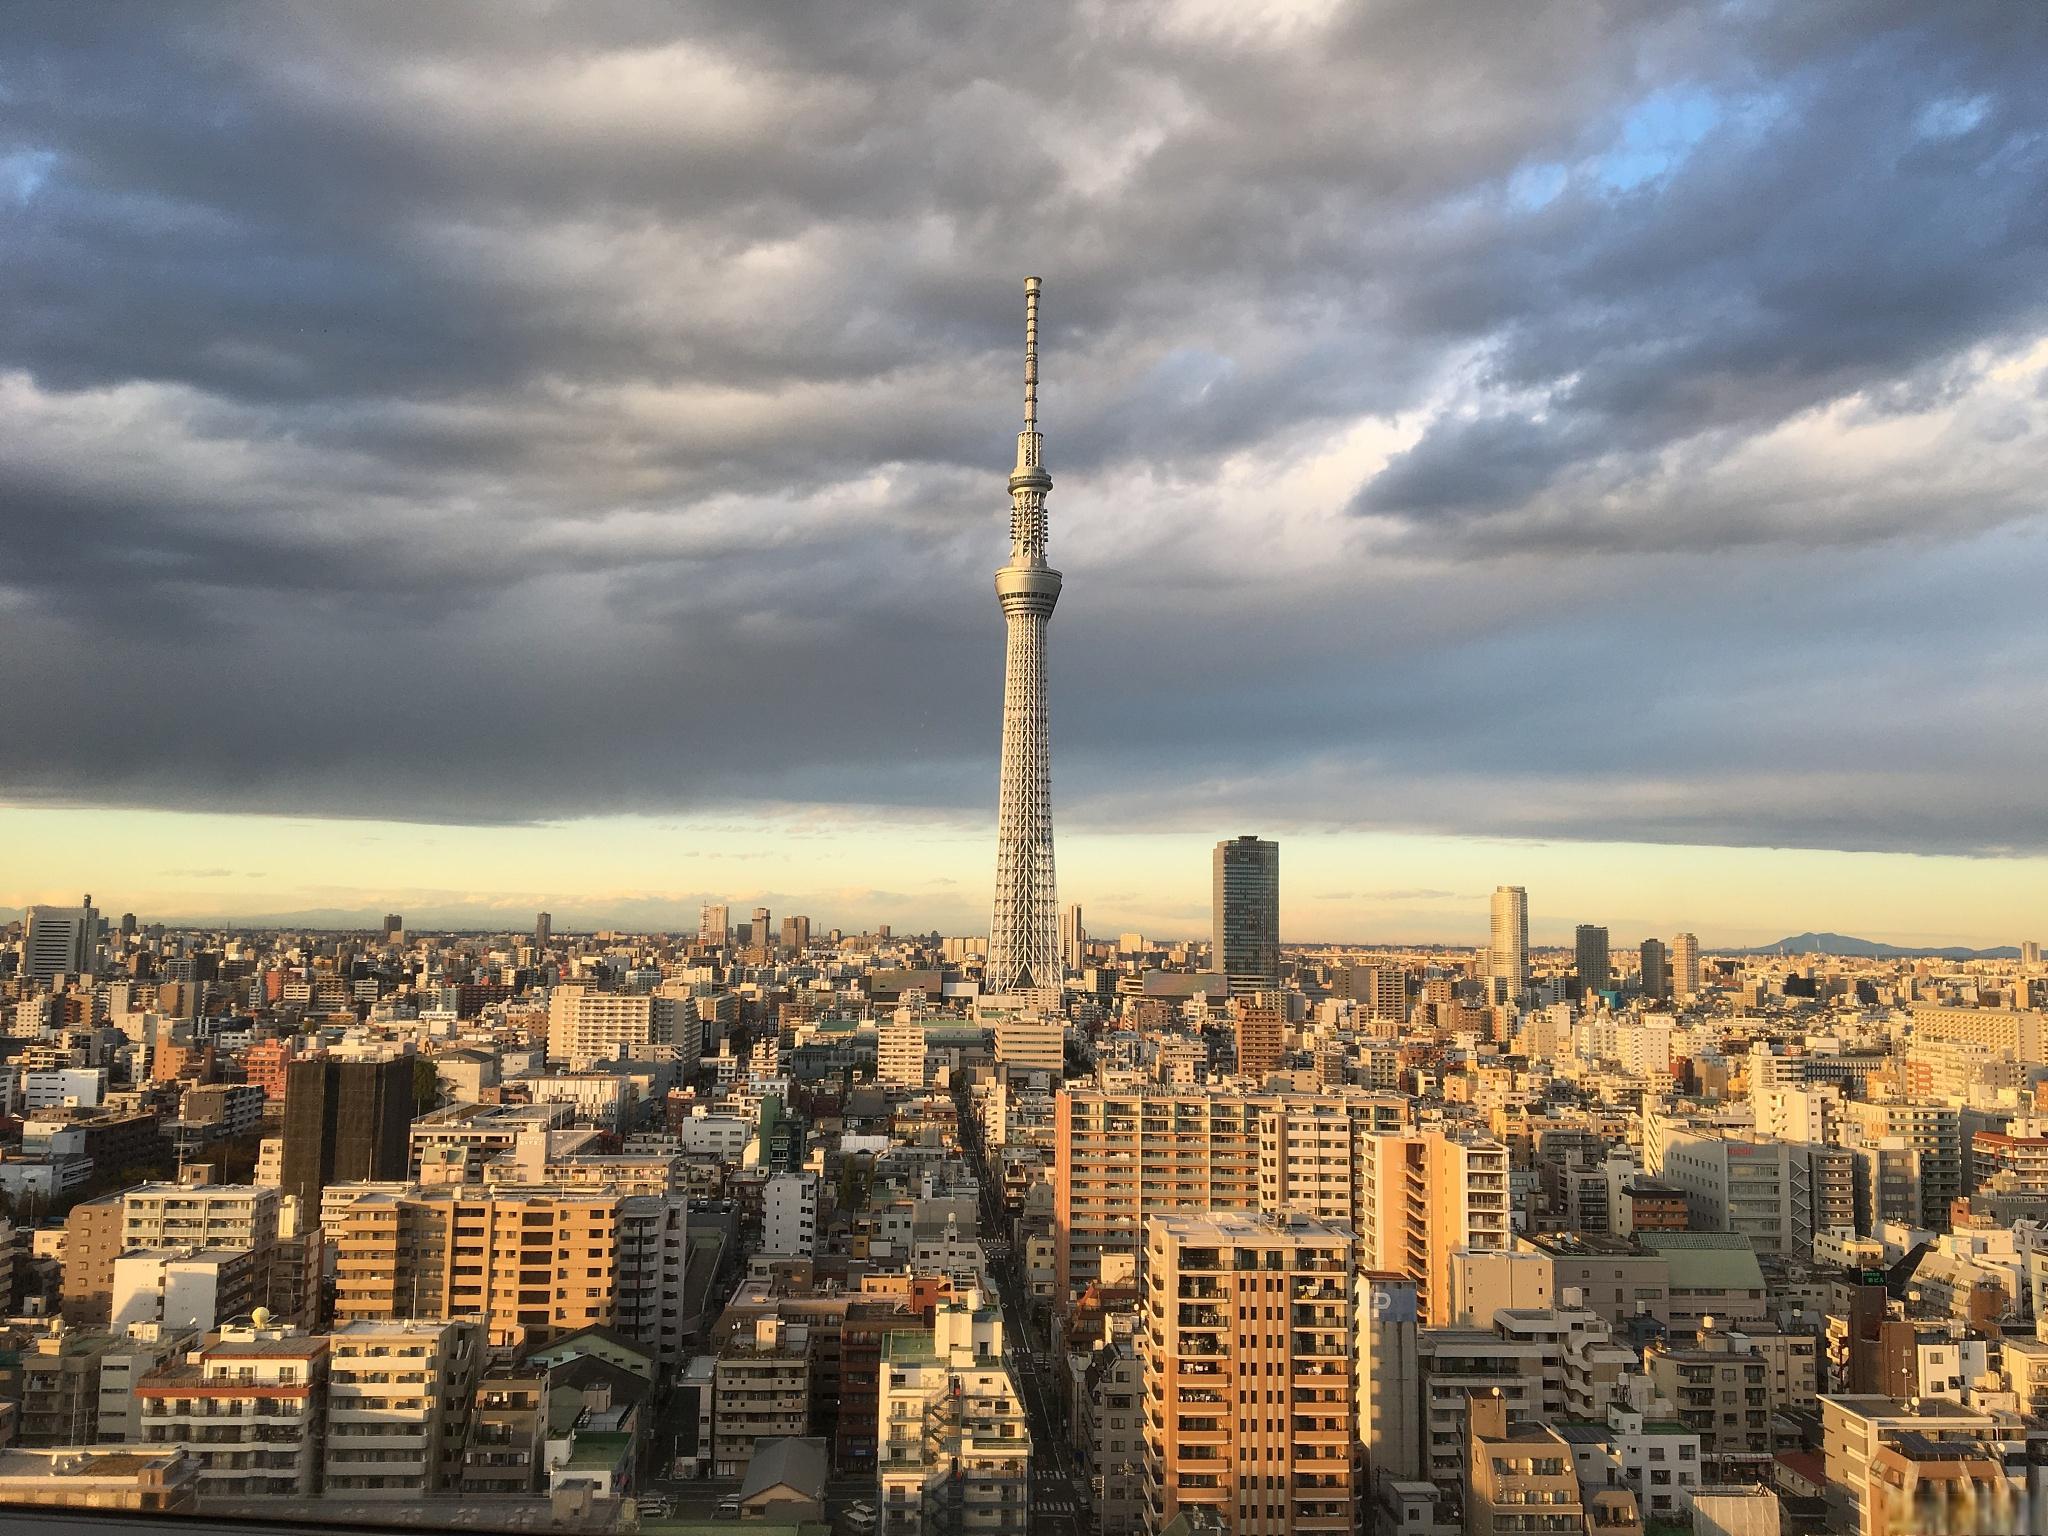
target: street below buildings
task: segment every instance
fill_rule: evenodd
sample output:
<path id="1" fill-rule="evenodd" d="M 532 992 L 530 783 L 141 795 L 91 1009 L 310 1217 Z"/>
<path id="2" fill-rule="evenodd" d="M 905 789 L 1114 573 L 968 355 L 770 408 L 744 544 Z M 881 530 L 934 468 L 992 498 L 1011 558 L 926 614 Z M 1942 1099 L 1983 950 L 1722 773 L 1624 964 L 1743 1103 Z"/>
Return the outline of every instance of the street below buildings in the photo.
<path id="1" fill-rule="evenodd" d="M 1033 1331 L 1022 1269 L 1023 1253 L 1006 1229 L 1003 1206 L 988 1159 L 966 1105 L 961 1106 L 961 1138 L 974 1163 L 980 1186 L 981 1238 L 986 1253 L 993 1240 L 1001 1240 L 1000 1255 L 986 1262 L 1003 1316 L 1005 1342 L 1032 1432 L 1031 1523 L 1032 1531 L 1062 1531 L 1075 1536 L 1094 1528 L 1087 1475 L 1073 1454 L 1065 1432 L 1065 1396 L 1059 1377 L 1065 1362 Z"/>

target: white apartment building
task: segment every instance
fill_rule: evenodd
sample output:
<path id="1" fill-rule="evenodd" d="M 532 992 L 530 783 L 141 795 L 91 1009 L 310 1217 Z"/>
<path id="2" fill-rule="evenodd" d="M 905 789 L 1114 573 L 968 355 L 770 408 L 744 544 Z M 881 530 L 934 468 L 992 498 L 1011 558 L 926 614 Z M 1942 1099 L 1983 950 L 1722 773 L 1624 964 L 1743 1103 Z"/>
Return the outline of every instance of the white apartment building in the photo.
<path id="1" fill-rule="evenodd" d="M 312 1497 L 319 1491 L 320 1445 L 328 1351 L 327 1340 L 288 1330 L 240 1324 L 222 1329 L 220 1336 L 180 1361 L 145 1376 L 136 1389 L 138 1440 L 153 1448 L 179 1447 L 198 1463 L 200 1498 Z"/>
<path id="2" fill-rule="evenodd" d="M 20 1110 L 30 1113 L 69 1106 L 96 1108 L 104 1102 L 108 1081 L 106 1068 L 66 1068 L 23 1072 Z"/>
<path id="3" fill-rule="evenodd" d="M 278 1189 L 252 1185 L 153 1183 L 128 1191 L 122 1198 L 121 1248 L 190 1246 L 265 1249 L 276 1244 L 282 1195 Z"/>
<path id="4" fill-rule="evenodd" d="M 880 1023 L 877 1038 L 878 1059 L 877 1076 L 881 1085 L 917 1089 L 926 1085 L 926 1023 L 913 1011 L 905 1007 Z"/>
<path id="5" fill-rule="evenodd" d="M 652 994 L 601 993 L 578 983 L 558 985 L 549 996 L 548 1054 L 551 1061 L 577 1067 L 599 1060 L 670 1058 L 694 1072 L 700 1055 L 700 1040 L 692 1001 Z"/>
<path id="6" fill-rule="evenodd" d="M 483 1335 L 477 1322 L 467 1321 L 359 1321 L 338 1326 L 330 1335 L 328 1425 L 324 1456 L 324 1488 L 328 1495 L 345 1500 L 407 1500 L 458 1489 L 472 1396 L 483 1362 Z"/>
<path id="7" fill-rule="evenodd" d="M 815 1256 L 819 1239 L 819 1177 L 814 1172 L 777 1172 L 767 1180 L 763 1190 L 763 1253 L 775 1255 Z"/>
<path id="8" fill-rule="evenodd" d="M 931 1333 L 893 1332 L 887 1336 L 878 1392 L 878 1459 L 881 1489 L 880 1536 L 916 1536 L 937 1528 L 952 1509 L 964 1516 L 958 1526 L 967 1531 L 1022 1535 L 1030 1530 L 1031 1435 L 1018 1387 L 1004 1361 L 1001 1313 L 971 1293 L 961 1301 L 940 1306 Z"/>

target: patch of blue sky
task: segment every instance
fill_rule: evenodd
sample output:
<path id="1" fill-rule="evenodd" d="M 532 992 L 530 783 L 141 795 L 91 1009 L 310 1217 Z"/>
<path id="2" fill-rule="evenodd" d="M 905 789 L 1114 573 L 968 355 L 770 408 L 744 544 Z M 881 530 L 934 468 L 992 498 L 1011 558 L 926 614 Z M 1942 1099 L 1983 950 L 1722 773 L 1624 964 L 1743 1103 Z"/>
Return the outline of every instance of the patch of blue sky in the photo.
<path id="1" fill-rule="evenodd" d="M 51 150 L 29 149 L 0 154 L 0 199 L 17 206 L 27 206 L 46 183 L 57 162 L 57 154 Z"/>
<path id="2" fill-rule="evenodd" d="M 1507 193 L 1509 206 L 1518 213 L 1533 213 L 1548 205 L 1564 191 L 1569 179 L 1569 174 L 1565 165 L 1555 162 L 1542 162 L 1521 166 L 1508 178 Z"/>
<path id="3" fill-rule="evenodd" d="M 1951 139 L 1960 137 L 1974 130 L 1988 115 L 1990 104 L 1988 97 L 1978 95 L 1964 98 L 1952 97 L 1940 99 L 1926 103 L 1915 116 L 1915 130 L 1923 139 Z"/>
<path id="4" fill-rule="evenodd" d="M 1723 105 L 1713 93 L 1698 88 L 1674 87 L 1651 93 L 1629 109 L 1623 118 L 1618 142 L 1592 163 L 1598 184 L 1611 191 L 1627 191 L 1662 178 L 1676 168 L 1699 142 L 1724 119 Z"/>

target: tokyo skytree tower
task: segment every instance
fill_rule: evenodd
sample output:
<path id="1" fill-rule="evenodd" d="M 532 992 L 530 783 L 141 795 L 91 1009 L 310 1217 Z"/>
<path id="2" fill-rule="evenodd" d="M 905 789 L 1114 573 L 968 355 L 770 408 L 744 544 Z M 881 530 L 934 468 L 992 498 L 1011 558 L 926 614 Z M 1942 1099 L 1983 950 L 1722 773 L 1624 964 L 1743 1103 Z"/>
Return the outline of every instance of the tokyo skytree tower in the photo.
<path id="1" fill-rule="evenodd" d="M 984 991 L 1001 995 L 1060 987 L 1062 976 L 1058 951 L 1045 664 L 1046 629 L 1062 586 L 1061 575 L 1046 564 L 1047 522 L 1045 502 L 1052 480 L 1043 465 L 1037 421 L 1037 349 L 1040 279 L 1027 276 L 1024 420 L 1009 486 L 1012 502 L 1010 560 L 994 577 L 1007 628 L 996 885 Z"/>

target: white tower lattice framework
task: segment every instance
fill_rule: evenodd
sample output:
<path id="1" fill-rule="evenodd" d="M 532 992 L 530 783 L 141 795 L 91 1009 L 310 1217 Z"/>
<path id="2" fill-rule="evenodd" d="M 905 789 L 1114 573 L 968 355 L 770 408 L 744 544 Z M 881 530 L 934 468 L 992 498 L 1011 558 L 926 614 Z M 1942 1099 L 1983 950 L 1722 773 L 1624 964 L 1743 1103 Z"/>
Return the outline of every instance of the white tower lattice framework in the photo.
<path id="1" fill-rule="evenodd" d="M 1007 626 L 996 883 L 985 987 L 991 993 L 1012 994 L 1060 987 L 1045 666 L 1046 629 L 1061 589 L 1061 574 L 1046 564 L 1047 522 L 1045 502 L 1052 480 L 1042 464 L 1042 440 L 1037 428 L 1037 344 L 1040 279 L 1026 277 L 1025 412 L 1010 480 L 1012 549 L 1009 562 L 996 573 L 995 585 Z"/>

